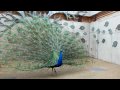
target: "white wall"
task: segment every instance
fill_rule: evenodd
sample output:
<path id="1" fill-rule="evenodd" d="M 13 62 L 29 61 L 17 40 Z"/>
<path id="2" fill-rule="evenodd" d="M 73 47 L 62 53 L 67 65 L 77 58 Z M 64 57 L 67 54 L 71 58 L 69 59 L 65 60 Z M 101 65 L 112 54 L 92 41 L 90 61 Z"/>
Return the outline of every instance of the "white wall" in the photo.
<path id="1" fill-rule="evenodd" d="M 97 22 L 92 22 L 90 25 L 90 30 L 91 32 L 91 28 L 94 27 L 95 27 L 95 31 L 96 30 L 99 28 L 101 32 L 100 33 L 100 34 L 97 35 L 97 39 L 98 38 L 100 43 L 97 45 L 96 46 L 95 40 L 91 37 L 93 36 L 93 32 L 90 33 L 90 48 L 92 48 L 93 48 L 93 52 L 91 49 L 89 49 L 90 56 L 92 56 L 99 59 L 106 61 L 111 62 L 118 64 L 120 64 L 120 32 L 116 30 L 117 25 L 120 24 L 120 12 L 119 12 L 117 13 L 116 13 L 110 16 L 102 18 L 102 19 L 95 21 Z M 117 47 L 112 47 L 112 45 L 114 41 L 118 41 L 118 43 Z M 105 27 L 104 25 L 107 20 L 109 23 L 108 27 Z M 112 35 L 109 34 L 108 29 L 111 29 L 113 33 Z M 101 42 L 103 38 L 107 41 L 104 44 Z M 105 30 L 105 34 L 101 33 L 104 30 Z"/>
<path id="2" fill-rule="evenodd" d="M 90 24 L 90 38 L 89 36 L 90 40 L 89 46 L 90 45 L 89 51 L 89 55 L 92 57 L 97 58 L 97 42 L 96 44 L 97 37 L 97 33 L 96 35 L 95 31 L 97 28 L 97 24 L 94 22 Z M 92 29 L 94 26 L 94 31 L 92 31 Z M 94 36 L 95 34 L 96 38 Z"/>
<path id="3" fill-rule="evenodd" d="M 89 14 L 89 16 L 91 16 L 96 14 L 102 11 L 90 11 Z"/>

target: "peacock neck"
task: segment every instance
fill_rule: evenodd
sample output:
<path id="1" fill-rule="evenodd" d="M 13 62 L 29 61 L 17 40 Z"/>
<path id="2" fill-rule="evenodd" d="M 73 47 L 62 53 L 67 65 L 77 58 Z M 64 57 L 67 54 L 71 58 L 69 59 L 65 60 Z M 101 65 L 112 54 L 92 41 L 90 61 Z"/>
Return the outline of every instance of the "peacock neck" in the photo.
<path id="1" fill-rule="evenodd" d="M 63 63 L 62 62 L 62 51 L 60 51 L 58 63 L 59 62 Z"/>

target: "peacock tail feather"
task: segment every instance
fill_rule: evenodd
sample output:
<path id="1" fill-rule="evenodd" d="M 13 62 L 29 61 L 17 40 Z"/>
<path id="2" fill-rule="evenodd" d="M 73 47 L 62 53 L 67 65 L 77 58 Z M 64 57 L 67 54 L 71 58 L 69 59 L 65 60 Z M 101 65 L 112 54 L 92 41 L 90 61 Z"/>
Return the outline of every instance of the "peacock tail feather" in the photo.
<path id="1" fill-rule="evenodd" d="M 46 16 L 31 15 L 31 17 L 27 17 L 21 18 L 19 19 L 19 23 L 17 23 L 13 26 L 10 28 L 6 29 L 6 30 L 3 35 L 1 35 L 2 40 L 2 44 L 0 48 L 1 52 L 0 54 L 3 61 L 8 61 L 13 60 L 17 62 L 18 62 L 16 66 L 17 68 L 21 68 L 24 70 L 30 70 L 39 69 L 45 67 L 51 66 L 56 64 L 59 57 L 59 53 L 62 49 L 63 53 L 63 62 L 69 61 L 74 61 L 74 59 L 79 59 L 85 56 L 85 52 L 86 52 L 83 46 L 84 46 L 80 40 L 80 36 L 75 33 L 70 32 L 67 30 L 63 29 L 59 23 L 53 22 Z M 25 61 L 26 63 L 22 62 Z M 22 67 L 26 66 L 25 67 L 25 68 Z"/>

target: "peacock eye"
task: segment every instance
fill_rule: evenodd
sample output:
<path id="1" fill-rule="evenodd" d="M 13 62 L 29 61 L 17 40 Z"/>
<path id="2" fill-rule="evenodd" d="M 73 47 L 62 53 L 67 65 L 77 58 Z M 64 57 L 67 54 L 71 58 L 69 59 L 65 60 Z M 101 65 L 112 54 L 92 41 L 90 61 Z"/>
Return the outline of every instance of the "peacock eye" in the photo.
<path id="1" fill-rule="evenodd" d="M 68 26 L 68 23 L 66 22 L 64 22 L 63 25 Z"/>
<path id="2" fill-rule="evenodd" d="M 87 35 L 87 33 L 85 32 L 82 34 Z"/>
<path id="3" fill-rule="evenodd" d="M 76 36 L 79 36 L 80 33 L 78 32 L 76 32 Z"/>
<path id="4" fill-rule="evenodd" d="M 75 29 L 75 26 L 73 25 L 70 26 L 71 29 Z"/>
<path id="5" fill-rule="evenodd" d="M 69 35 L 69 31 L 64 31 L 64 35 Z"/>
<path id="6" fill-rule="evenodd" d="M 83 30 L 86 28 L 83 26 L 81 26 L 80 29 Z"/>

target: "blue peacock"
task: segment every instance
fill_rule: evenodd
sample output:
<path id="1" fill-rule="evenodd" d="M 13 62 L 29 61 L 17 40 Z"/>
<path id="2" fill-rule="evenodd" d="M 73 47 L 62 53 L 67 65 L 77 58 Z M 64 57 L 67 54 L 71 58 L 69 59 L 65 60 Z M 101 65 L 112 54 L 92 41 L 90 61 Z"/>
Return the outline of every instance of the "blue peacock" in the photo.
<path id="1" fill-rule="evenodd" d="M 52 60 L 58 61 L 54 64 L 50 64 L 50 62 L 49 62 L 45 65 L 42 67 L 52 68 L 52 72 L 54 69 L 54 72 L 56 72 L 55 67 L 59 67 L 62 66 L 63 62 L 62 63 L 63 58 L 62 51 L 60 51 L 59 56 L 56 54 L 57 53 L 53 51 L 51 54 L 51 58 L 50 61 L 54 61 Z"/>
<path id="2" fill-rule="evenodd" d="M 58 20 L 52 20 L 48 17 L 46 15 L 42 15 L 34 14 L 35 15 L 30 14 L 29 16 L 22 15 L 25 16 L 16 20 L 18 21 L 16 23 L 14 19 L 14 25 L 9 26 L 2 34 L 1 37 L 4 38 L 4 43 L 2 48 L 0 48 L 2 50 L 4 50 L 1 55 L 3 60 L 9 61 L 12 60 L 16 61 L 15 60 L 19 62 L 16 67 L 22 70 L 34 70 L 44 68 L 52 68 L 52 71 L 56 72 L 55 67 L 59 67 L 63 65 L 63 63 L 70 62 L 74 61 L 74 59 L 78 59 L 82 58 L 85 54 L 84 52 L 85 52 L 82 42 L 80 41 L 80 37 L 78 34 L 70 32 L 67 30 L 63 29 L 61 25 L 58 22 Z M 21 62 L 26 61 L 23 63 Z M 25 67 L 25 68 L 22 67 L 26 66 Z"/>

